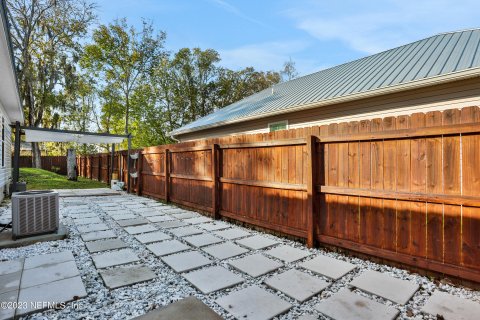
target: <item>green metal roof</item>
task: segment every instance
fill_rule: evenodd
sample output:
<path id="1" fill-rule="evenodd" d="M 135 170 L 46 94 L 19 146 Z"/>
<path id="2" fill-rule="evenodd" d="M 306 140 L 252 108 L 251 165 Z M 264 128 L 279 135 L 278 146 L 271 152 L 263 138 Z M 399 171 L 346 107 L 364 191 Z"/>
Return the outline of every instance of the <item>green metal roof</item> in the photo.
<path id="1" fill-rule="evenodd" d="M 440 34 L 392 49 L 279 84 L 250 96 L 173 131 L 171 135 L 177 135 L 255 118 L 259 118 L 292 111 L 308 107 L 315 107 L 322 103 L 335 102 L 342 98 L 353 97 L 359 97 L 363 94 L 380 94 L 383 89 L 398 89 L 407 85 L 423 82 L 427 80 L 438 80 L 469 72 L 476 76 L 480 75 L 480 43 L 480 28 Z"/>

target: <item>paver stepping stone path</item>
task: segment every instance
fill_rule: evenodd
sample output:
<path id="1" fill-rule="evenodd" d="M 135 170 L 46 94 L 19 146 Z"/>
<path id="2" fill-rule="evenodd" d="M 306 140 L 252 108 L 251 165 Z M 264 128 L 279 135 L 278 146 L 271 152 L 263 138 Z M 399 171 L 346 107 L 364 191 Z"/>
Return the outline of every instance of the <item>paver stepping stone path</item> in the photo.
<path id="1" fill-rule="evenodd" d="M 254 254 L 229 262 L 229 264 L 240 271 L 244 272 L 253 277 L 257 277 L 259 276 L 275 270 L 283 266 L 283 264 L 274 260 L 268 258 L 260 254 Z"/>
<path id="2" fill-rule="evenodd" d="M 351 271 L 357 267 L 350 263 L 346 262 L 333 258 L 327 256 L 321 255 L 315 258 L 304 262 L 300 264 L 301 267 L 336 280 L 340 278 Z"/>
<path id="3" fill-rule="evenodd" d="M 147 313 L 141 316 L 135 318 L 132 320 L 203 320 L 224 320 L 210 308 L 200 300 L 192 296 L 180 300 L 172 303 L 167 306 Z"/>
<path id="4" fill-rule="evenodd" d="M 185 226 L 189 225 L 188 224 L 182 221 L 178 220 L 174 220 L 172 221 L 168 221 L 157 223 L 156 225 L 160 227 L 165 229 L 174 228 Z"/>
<path id="5" fill-rule="evenodd" d="M 111 215 L 111 218 L 116 221 L 122 220 L 133 219 L 137 217 L 135 214 L 130 214 L 131 213 L 127 214 L 119 214 Z"/>
<path id="6" fill-rule="evenodd" d="M 147 245 L 147 249 L 149 250 L 157 256 L 162 256 L 179 252 L 187 250 L 191 248 L 190 246 L 186 245 L 181 242 L 177 240 L 167 240 L 169 241 L 158 242 L 160 243 L 155 243 Z"/>
<path id="7" fill-rule="evenodd" d="M 22 289 L 19 294 L 18 299 L 19 302 L 28 301 L 44 301 L 53 304 L 66 302 L 87 296 L 85 288 L 80 276 L 76 276 L 74 277 L 60 280 L 42 284 Z M 17 315 L 24 315 L 36 311 L 44 310 L 47 306 L 42 304 L 37 305 L 33 304 L 27 304 L 26 308 L 17 309 Z M 38 305 L 38 309 L 34 308 Z"/>
<path id="8" fill-rule="evenodd" d="M 314 306 L 315 309 L 333 319 L 340 320 L 383 320 L 394 319 L 398 315 L 399 311 L 393 307 L 387 306 L 354 293 L 347 289 L 342 289 L 330 297 Z"/>
<path id="9" fill-rule="evenodd" d="M 17 302 L 18 292 L 18 291 L 14 290 L 16 291 L 11 291 L 1 294 L 0 295 L 0 301 L 3 302 L 9 303 L 13 303 Z M 13 319 L 15 315 L 15 309 L 13 308 L 0 308 L 0 319 Z"/>
<path id="10" fill-rule="evenodd" d="M 303 250 L 289 246 L 285 245 L 281 245 L 281 246 L 276 247 L 269 250 L 264 253 L 277 258 L 288 263 L 302 259 L 310 255 L 311 255 L 311 253 L 305 250 Z"/>
<path id="11" fill-rule="evenodd" d="M 3 275 L 0 276 L 0 294 L 3 294 L 12 291 L 18 291 L 18 290 L 20 286 L 20 281 L 22 276 L 22 272 L 21 271 L 17 271 L 17 272 L 10 273 Z M 4 302 L 1 299 L 0 302 Z M 1 316 L 0 319 L 2 319 Z"/>
<path id="12" fill-rule="evenodd" d="M 117 249 L 126 248 L 127 246 L 124 242 L 119 239 L 108 239 L 106 240 L 102 240 L 91 242 L 87 242 L 86 245 L 87 248 L 90 253 L 96 253 L 98 252 L 112 250 Z"/>
<path id="13" fill-rule="evenodd" d="M 91 257 L 92 258 L 97 269 L 105 268 L 113 266 L 125 264 L 138 261 L 140 260 L 133 250 L 129 249 L 121 249 L 121 250 L 110 252 L 99 254 Z"/>
<path id="14" fill-rule="evenodd" d="M 75 220 L 75 224 L 78 225 L 93 224 L 100 223 L 104 222 L 99 218 L 97 217 L 93 217 L 91 218 L 87 218 L 77 219 Z"/>
<path id="15" fill-rule="evenodd" d="M 198 225 L 198 227 L 199 227 L 207 231 L 214 231 L 221 230 L 225 229 L 230 228 L 230 225 L 226 223 L 220 221 L 216 222 L 215 221 L 211 223 L 207 223 Z"/>
<path id="16" fill-rule="evenodd" d="M 24 261 L 23 259 L 18 259 L 20 260 L 16 260 L 0 262 L 0 276 L 3 275 L 16 272 L 21 271 L 23 267 Z"/>
<path id="17" fill-rule="evenodd" d="M 225 241 L 221 239 L 210 234 L 201 234 L 199 235 L 195 235 L 186 237 L 182 240 L 184 240 L 188 243 L 198 248 L 201 247 L 213 244 L 219 243 Z"/>
<path id="18" fill-rule="evenodd" d="M 184 219 L 184 221 L 190 224 L 198 224 L 207 223 L 213 221 L 211 218 L 203 217 L 203 216 L 201 217 L 197 217 L 186 219 Z"/>
<path id="19" fill-rule="evenodd" d="M 150 222 L 154 222 L 154 223 L 158 222 L 162 222 L 175 220 L 176 219 L 168 215 L 157 215 L 155 216 L 150 216 L 146 217 Z"/>
<path id="20" fill-rule="evenodd" d="M 192 218 L 199 217 L 198 214 L 195 214 L 191 212 L 183 212 L 181 213 L 177 213 L 179 214 L 173 213 L 172 216 L 173 216 L 177 219 L 188 219 Z"/>
<path id="21" fill-rule="evenodd" d="M 261 235 L 256 235 L 254 236 L 238 240 L 235 242 L 245 247 L 255 250 L 263 249 L 278 244 L 279 242 Z"/>
<path id="22" fill-rule="evenodd" d="M 98 231 L 81 234 L 82 239 L 85 241 L 91 241 L 98 240 L 102 239 L 113 238 L 117 237 L 113 230 L 107 230 L 105 231 Z"/>
<path id="23" fill-rule="evenodd" d="M 203 251 L 216 258 L 221 260 L 229 258 L 243 254 L 249 251 L 249 250 L 241 247 L 231 242 L 228 242 L 224 243 L 210 246 L 205 248 L 202 248 Z"/>
<path id="24" fill-rule="evenodd" d="M 22 275 L 21 280 L 20 288 L 25 288 L 47 283 L 64 279 L 73 277 L 79 275 L 79 272 L 76 265 L 75 261 L 66 261 L 64 262 L 40 266 L 38 267 L 24 270 Z"/>
<path id="25" fill-rule="evenodd" d="M 179 237 L 187 236 L 191 235 L 200 234 L 202 233 L 202 230 L 200 230 L 194 227 L 190 226 L 186 226 L 186 227 L 173 228 L 168 230 L 170 232 Z"/>
<path id="26" fill-rule="evenodd" d="M 210 264 L 212 261 L 196 251 L 191 251 L 187 252 L 173 254 L 161 259 L 174 270 L 178 273 L 185 272 L 196 269 L 203 266 Z"/>
<path id="27" fill-rule="evenodd" d="M 328 282 L 295 269 L 292 269 L 277 275 L 275 275 L 265 281 L 268 286 L 284 293 L 292 298 L 302 302 L 313 296 L 329 286 Z"/>
<path id="28" fill-rule="evenodd" d="M 160 231 L 155 231 L 157 232 L 152 232 L 143 234 L 135 235 L 135 238 L 143 244 L 166 240 L 171 238 L 170 236 Z"/>
<path id="29" fill-rule="evenodd" d="M 111 228 L 107 225 L 103 223 L 99 223 L 95 224 L 83 225 L 77 227 L 77 230 L 81 233 L 86 233 L 96 231 L 101 231 L 110 229 Z"/>
<path id="30" fill-rule="evenodd" d="M 96 213 L 90 212 L 86 212 L 88 213 L 84 213 L 72 214 L 73 213 L 67 214 L 67 216 L 71 216 L 74 220 L 76 222 L 78 220 L 89 218 L 93 218 L 98 217 Z"/>
<path id="31" fill-rule="evenodd" d="M 222 267 L 218 266 L 210 267 L 200 270 L 194 271 L 184 275 L 187 280 L 199 290 L 203 293 L 206 294 L 234 286 L 245 281 L 242 277 Z"/>
<path id="32" fill-rule="evenodd" d="M 139 225 L 141 226 L 137 226 L 127 227 L 123 229 L 128 233 L 133 235 L 138 234 L 155 231 L 157 231 L 157 229 L 155 226 L 151 225 Z"/>
<path id="33" fill-rule="evenodd" d="M 299 317 L 298 316 L 297 320 L 318 320 L 318 317 L 314 315 L 303 315 Z"/>
<path id="34" fill-rule="evenodd" d="M 150 208 L 150 210 L 149 211 L 145 211 L 135 212 L 144 217 L 148 217 L 161 216 L 166 214 L 155 209 Z"/>
<path id="35" fill-rule="evenodd" d="M 122 227 L 131 226 L 133 226 L 147 224 L 148 224 L 148 220 L 144 219 L 146 218 L 139 217 L 138 218 L 122 220 L 116 222 Z"/>
<path id="36" fill-rule="evenodd" d="M 215 234 L 228 240 L 231 240 L 248 236 L 250 235 L 250 233 L 246 231 L 244 231 L 240 229 L 234 228 L 229 229 L 220 231 L 213 232 L 215 233 Z"/>
<path id="37" fill-rule="evenodd" d="M 216 300 L 216 303 L 226 310 L 238 319 L 261 320 L 270 319 L 289 310 L 292 306 L 292 305 L 275 295 L 262 289 L 257 286 L 251 286 L 232 293 Z"/>
<path id="38" fill-rule="evenodd" d="M 479 319 L 480 311 L 480 303 L 479 303 L 462 298 L 440 291 L 435 291 L 427 301 L 425 305 L 422 309 L 423 312 L 431 314 L 435 316 L 440 315 L 446 320 L 474 320 Z"/>
<path id="39" fill-rule="evenodd" d="M 367 270 L 349 284 L 369 293 L 379 296 L 399 304 L 406 304 L 419 288 L 419 285 L 413 282 L 392 277 L 392 276 L 371 270 Z"/>
<path id="40" fill-rule="evenodd" d="M 70 261 L 74 261 L 73 255 L 71 251 L 64 251 L 56 253 L 44 254 L 25 258 L 23 269 L 27 269 L 36 268 L 42 266 L 50 265 L 63 262 Z"/>
<path id="41" fill-rule="evenodd" d="M 156 274 L 149 268 L 145 266 L 135 266 L 131 267 L 121 267 L 115 268 L 108 270 L 103 270 L 99 272 L 107 288 L 112 289 L 147 281 L 151 280 L 156 278 Z"/>

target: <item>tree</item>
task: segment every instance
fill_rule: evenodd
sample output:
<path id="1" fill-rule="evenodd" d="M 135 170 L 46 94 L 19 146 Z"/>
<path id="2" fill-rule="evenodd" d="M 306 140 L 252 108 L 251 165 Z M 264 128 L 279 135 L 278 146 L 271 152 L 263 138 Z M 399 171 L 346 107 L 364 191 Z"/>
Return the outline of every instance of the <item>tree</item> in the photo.
<path id="1" fill-rule="evenodd" d="M 57 127 L 61 121 L 61 117 L 58 111 L 58 99 L 68 82 L 75 72 L 75 65 L 78 59 L 79 39 L 85 35 L 90 24 L 95 19 L 94 10 L 94 5 L 83 0 L 7 0 L 7 13 L 11 27 L 11 35 L 15 58 L 19 85 L 20 97 L 24 107 L 27 122 L 29 126 Z M 32 144 L 33 167 L 40 167 L 40 149 L 37 142 Z"/>
<path id="2" fill-rule="evenodd" d="M 283 81 L 289 81 L 297 77 L 299 74 L 296 69 L 295 64 L 295 63 L 290 57 L 289 60 L 284 63 L 283 68 L 281 72 Z"/>
<path id="3" fill-rule="evenodd" d="M 216 108 L 222 108 L 233 103 L 238 101 L 255 93 L 263 90 L 281 82 L 281 77 L 278 72 L 270 71 L 265 72 L 261 71 L 257 71 L 252 67 L 248 67 L 239 71 L 234 71 L 222 68 L 219 72 L 218 79 L 216 85 L 216 95 L 215 100 Z"/>
<path id="4" fill-rule="evenodd" d="M 106 83 L 105 87 L 108 92 L 121 92 L 121 99 L 124 109 L 124 132 L 129 134 L 129 121 L 131 105 L 131 97 L 133 93 L 139 86 L 141 79 L 147 76 L 150 71 L 160 62 L 161 58 L 164 54 L 162 50 L 165 37 L 165 32 L 160 32 L 154 35 L 152 24 L 144 22 L 142 30 L 138 33 L 133 26 L 128 26 L 126 19 L 119 19 L 108 25 L 102 25 L 93 32 L 93 43 L 85 46 L 84 53 L 81 62 L 82 66 L 101 78 Z"/>

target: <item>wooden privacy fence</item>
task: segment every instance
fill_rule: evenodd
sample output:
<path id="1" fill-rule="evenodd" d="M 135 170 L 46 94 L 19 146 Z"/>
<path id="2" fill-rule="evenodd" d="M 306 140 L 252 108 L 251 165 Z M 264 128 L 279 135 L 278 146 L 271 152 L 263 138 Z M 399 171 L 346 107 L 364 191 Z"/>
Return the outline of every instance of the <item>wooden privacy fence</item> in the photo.
<path id="1" fill-rule="evenodd" d="M 134 185 L 137 194 L 150 196 L 204 211 L 216 218 L 225 217 L 305 239 L 310 247 L 316 243 L 331 245 L 393 261 L 473 281 L 480 282 L 480 110 L 476 106 L 459 110 L 451 110 L 377 119 L 282 131 L 267 134 L 247 135 L 141 149 L 137 169 L 139 173 Z"/>
<path id="2" fill-rule="evenodd" d="M 41 167 L 42 169 L 58 173 L 63 175 L 67 175 L 67 156 L 41 156 Z M 32 156 L 20 156 L 19 161 L 19 167 L 22 168 L 32 167 Z M 12 157 L 12 164 L 13 162 L 13 155 Z"/>

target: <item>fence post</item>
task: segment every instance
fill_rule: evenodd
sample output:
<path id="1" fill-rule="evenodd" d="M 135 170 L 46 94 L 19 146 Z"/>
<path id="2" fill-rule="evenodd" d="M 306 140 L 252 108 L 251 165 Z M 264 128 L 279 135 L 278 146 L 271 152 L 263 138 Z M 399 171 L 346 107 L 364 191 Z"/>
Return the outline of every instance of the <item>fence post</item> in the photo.
<path id="1" fill-rule="evenodd" d="M 136 193 L 139 197 L 141 195 L 142 181 L 143 160 L 143 154 L 141 150 L 137 152 L 139 153 L 137 161 L 137 170 L 136 189 Z"/>
<path id="2" fill-rule="evenodd" d="M 307 136 L 306 152 L 307 152 L 307 215 L 307 246 L 311 248 L 315 246 L 315 242 L 316 214 L 316 192 L 315 188 L 316 182 L 316 172 L 317 168 L 316 157 L 316 146 L 317 138 L 312 135 Z"/>
<path id="3" fill-rule="evenodd" d="M 89 156 L 90 168 L 90 172 L 89 177 L 91 181 L 93 178 L 93 156 L 91 155 Z"/>
<path id="4" fill-rule="evenodd" d="M 169 150 L 168 148 L 166 149 L 165 150 L 164 164 L 165 178 L 165 201 L 168 202 L 169 202 L 169 196 L 170 170 Z"/>
<path id="5" fill-rule="evenodd" d="M 214 219 L 220 219 L 219 196 L 219 156 L 220 158 L 219 149 L 219 144 L 213 144 L 211 150 L 212 162 L 212 174 L 211 172 L 212 180 L 212 213 Z"/>

